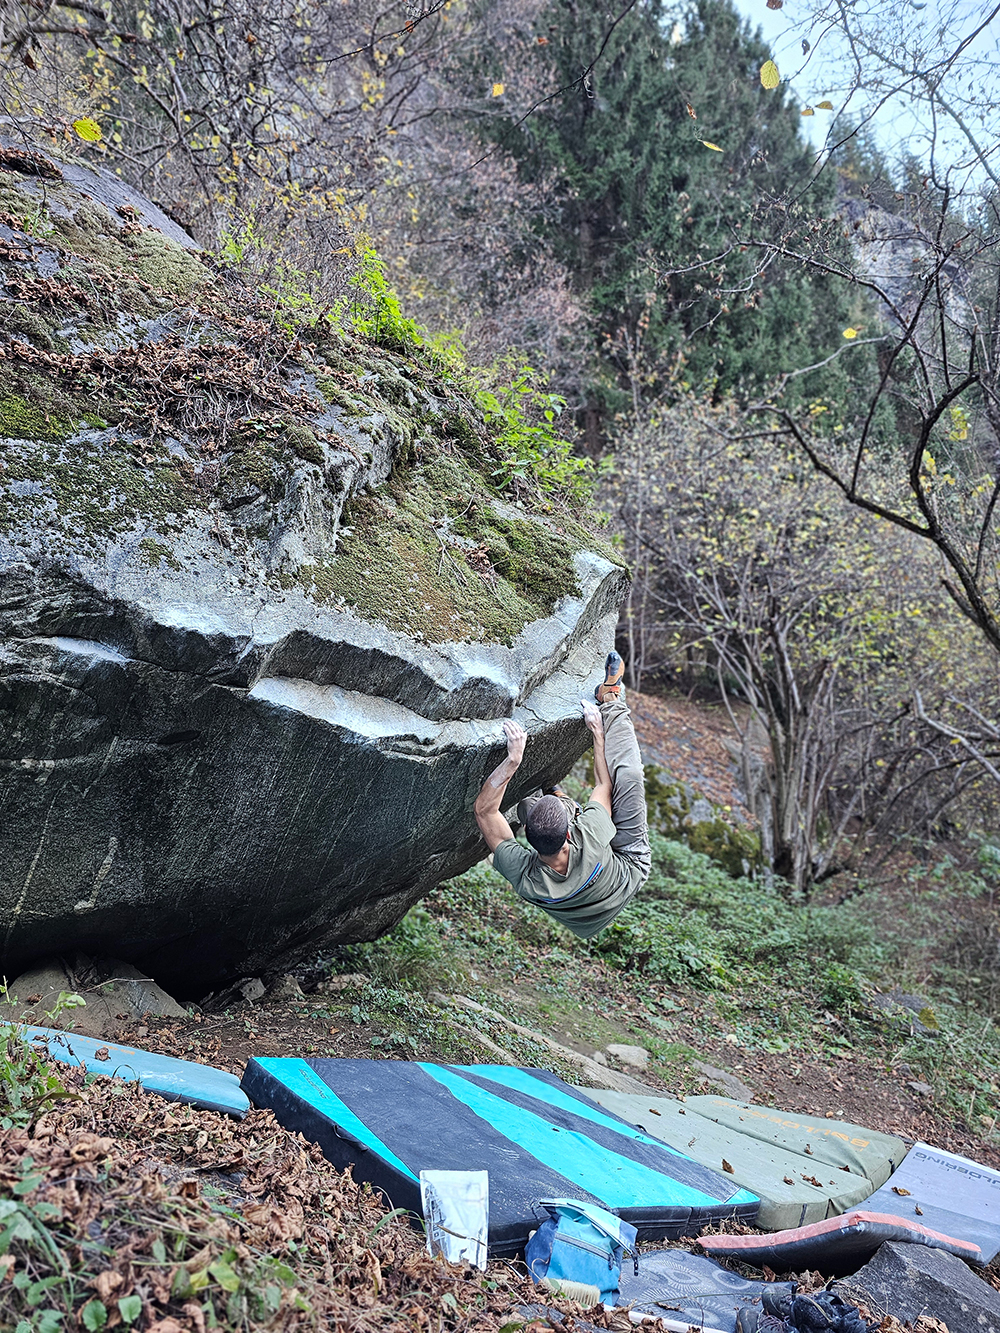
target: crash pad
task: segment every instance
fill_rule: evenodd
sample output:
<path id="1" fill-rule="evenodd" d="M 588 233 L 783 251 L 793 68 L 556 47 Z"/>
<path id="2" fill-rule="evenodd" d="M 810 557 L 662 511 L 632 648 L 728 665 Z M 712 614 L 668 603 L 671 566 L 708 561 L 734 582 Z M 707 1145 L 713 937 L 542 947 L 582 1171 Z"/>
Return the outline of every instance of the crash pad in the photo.
<path id="1" fill-rule="evenodd" d="M 241 1085 L 256 1105 L 271 1108 L 282 1125 L 318 1143 L 327 1157 L 338 1167 L 354 1166 L 356 1179 L 372 1182 L 394 1205 L 420 1213 L 420 1170 L 488 1170 L 490 1183 L 489 1249 L 494 1256 L 517 1254 L 542 1218 L 540 1198 L 574 1197 L 606 1207 L 637 1227 L 640 1240 L 693 1235 L 706 1225 L 728 1217 L 751 1223 L 758 1209 L 758 1197 L 727 1176 L 710 1170 L 594 1104 L 547 1071 L 488 1065 L 454 1066 L 387 1060 L 259 1058 L 250 1060 Z"/>
<path id="2" fill-rule="evenodd" d="M 764 1235 L 707 1235 L 700 1238 L 699 1246 L 716 1259 L 737 1259 L 758 1268 L 766 1266 L 779 1273 L 815 1269 L 833 1277 L 853 1273 L 887 1242 L 896 1241 L 948 1251 L 970 1262 L 982 1262 L 982 1253 L 976 1244 L 934 1230 L 921 1224 L 921 1220 L 871 1211 L 866 1208 L 852 1210 L 842 1216 L 801 1227 Z"/>
<path id="3" fill-rule="evenodd" d="M 216 1110 L 241 1118 L 248 1112 L 250 1104 L 235 1075 L 209 1066 L 52 1028 L 27 1026 L 20 1029 L 26 1039 L 43 1054 L 56 1061 L 85 1067 L 90 1073 L 137 1081 L 148 1091 L 156 1093 L 168 1100 L 189 1103 L 204 1109 Z"/>
<path id="4" fill-rule="evenodd" d="M 713 1327 L 723 1333 L 735 1333 L 738 1310 L 759 1305 L 762 1292 L 766 1286 L 772 1291 L 794 1292 L 794 1282 L 775 1283 L 747 1280 L 710 1259 L 679 1249 L 645 1252 L 640 1256 L 639 1273 L 635 1274 L 631 1265 L 623 1264 L 618 1305 L 630 1305 L 636 1312 Z"/>
<path id="5" fill-rule="evenodd" d="M 866 1209 L 909 1219 L 918 1218 L 922 1225 L 978 1246 L 982 1253 L 982 1263 L 989 1263 L 1000 1251 L 1000 1173 L 964 1157 L 918 1142 L 911 1148 L 904 1161 L 888 1182 L 864 1201 Z"/>
<path id="6" fill-rule="evenodd" d="M 900 1165 L 907 1155 L 907 1145 L 901 1138 L 869 1129 L 852 1123 L 794 1113 L 710 1095 L 687 1097 L 684 1105 L 702 1115 L 747 1136 L 813 1157 L 814 1162 L 841 1169 L 847 1166 L 853 1174 L 866 1177 L 877 1190 Z"/>
<path id="7" fill-rule="evenodd" d="M 765 1230 L 778 1230 L 826 1219 L 858 1204 L 872 1192 L 872 1181 L 858 1169 L 858 1149 L 839 1138 L 815 1142 L 798 1133 L 798 1151 L 777 1140 L 743 1133 L 739 1118 L 733 1115 L 735 1125 L 703 1114 L 693 1106 L 716 1101 L 711 1098 L 691 1098 L 684 1101 L 604 1090 L 585 1089 L 587 1097 L 706 1166 L 732 1174 L 734 1180 L 759 1196 L 761 1203 L 756 1224 Z M 839 1146 L 844 1149 L 840 1162 L 836 1161 Z"/>

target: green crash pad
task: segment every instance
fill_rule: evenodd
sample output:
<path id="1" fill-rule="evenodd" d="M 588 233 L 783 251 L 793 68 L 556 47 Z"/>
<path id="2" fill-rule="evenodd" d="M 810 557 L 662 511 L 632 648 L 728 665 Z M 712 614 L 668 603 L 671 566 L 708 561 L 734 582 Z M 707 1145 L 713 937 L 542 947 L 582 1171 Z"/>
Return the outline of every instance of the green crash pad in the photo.
<path id="1" fill-rule="evenodd" d="M 724 1126 L 757 1139 L 812 1157 L 814 1161 L 839 1168 L 848 1166 L 853 1174 L 866 1176 L 874 1189 L 881 1187 L 907 1156 L 908 1148 L 902 1139 L 857 1125 L 824 1118 L 797 1114 L 709 1095 L 687 1097 L 684 1105 Z"/>
<path id="2" fill-rule="evenodd" d="M 735 1182 L 759 1195 L 761 1202 L 757 1223 L 763 1230 L 782 1230 L 817 1222 L 842 1213 L 862 1202 L 905 1156 L 903 1141 L 843 1123 L 811 1117 L 794 1117 L 772 1108 L 756 1107 L 712 1097 L 694 1097 L 685 1101 L 592 1089 L 581 1089 L 589 1098 L 701 1164 L 732 1175 Z"/>

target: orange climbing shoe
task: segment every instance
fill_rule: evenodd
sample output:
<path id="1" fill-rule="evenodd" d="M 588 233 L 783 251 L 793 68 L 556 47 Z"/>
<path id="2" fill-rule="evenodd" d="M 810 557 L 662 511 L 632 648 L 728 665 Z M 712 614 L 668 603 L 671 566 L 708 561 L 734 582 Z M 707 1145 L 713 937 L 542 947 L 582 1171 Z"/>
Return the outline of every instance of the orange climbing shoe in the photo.
<path id="1" fill-rule="evenodd" d="M 606 659 L 605 678 L 604 682 L 595 689 L 595 698 L 599 704 L 620 699 L 623 693 L 621 684 L 624 673 L 624 661 L 616 651 L 612 650 Z"/>

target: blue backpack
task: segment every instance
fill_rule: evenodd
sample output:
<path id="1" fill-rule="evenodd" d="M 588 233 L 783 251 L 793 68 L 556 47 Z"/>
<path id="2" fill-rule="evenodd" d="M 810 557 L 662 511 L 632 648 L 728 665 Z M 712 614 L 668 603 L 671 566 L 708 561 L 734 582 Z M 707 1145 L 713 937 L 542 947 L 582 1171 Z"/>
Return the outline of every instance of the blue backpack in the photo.
<path id="1" fill-rule="evenodd" d="M 535 1282 L 585 1304 L 616 1304 L 621 1266 L 626 1255 L 632 1258 L 638 1275 L 638 1256 L 635 1249 L 637 1229 L 596 1205 L 569 1199 L 539 1200 L 549 1215 L 529 1239 L 525 1251 L 525 1259 L 530 1275 Z"/>

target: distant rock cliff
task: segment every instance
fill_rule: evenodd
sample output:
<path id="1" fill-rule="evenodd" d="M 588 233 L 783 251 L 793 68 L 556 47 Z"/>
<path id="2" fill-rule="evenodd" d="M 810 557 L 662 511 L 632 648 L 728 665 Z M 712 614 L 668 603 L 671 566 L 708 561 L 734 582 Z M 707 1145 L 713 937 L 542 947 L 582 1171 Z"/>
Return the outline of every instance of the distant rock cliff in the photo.
<path id="1" fill-rule="evenodd" d="M 0 147 L 0 963 L 9 976 L 40 956 L 80 949 L 136 963 L 180 994 L 195 996 L 228 977 L 281 966 L 323 941 L 370 939 L 391 926 L 419 896 L 483 855 L 471 808 L 482 779 L 504 752 L 499 718 L 517 716 L 532 734 L 522 777 L 510 798 L 563 775 L 587 745 L 577 700 L 599 679 L 627 579 L 611 553 L 567 516 L 513 503 L 494 489 L 495 451 L 483 421 L 452 383 L 421 360 L 330 329 L 297 336 L 262 318 L 260 302 L 215 269 L 178 227 L 112 177 L 8 144 Z"/>

